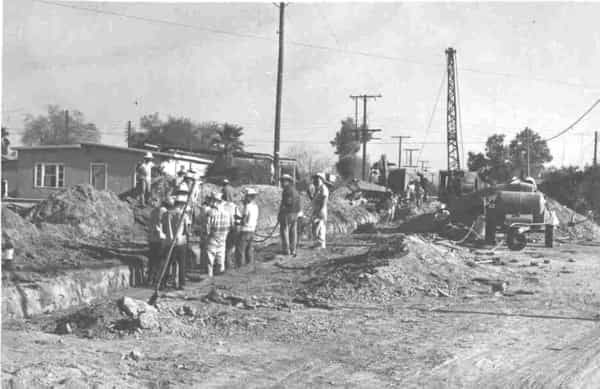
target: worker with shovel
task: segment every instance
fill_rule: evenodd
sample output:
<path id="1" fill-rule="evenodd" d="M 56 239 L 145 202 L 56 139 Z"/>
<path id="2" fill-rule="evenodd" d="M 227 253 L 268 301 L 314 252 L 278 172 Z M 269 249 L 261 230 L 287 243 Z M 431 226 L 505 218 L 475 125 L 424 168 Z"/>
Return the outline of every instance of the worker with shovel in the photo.
<path id="1" fill-rule="evenodd" d="M 174 244 L 170 260 L 170 264 L 176 265 L 177 271 L 177 289 L 182 289 L 185 287 L 186 271 L 186 250 L 187 240 L 191 230 L 191 221 L 188 214 L 184 210 L 188 201 L 187 196 L 177 195 L 173 209 L 167 211 L 163 217 L 163 225 L 165 229 L 166 241 L 169 244 Z"/>

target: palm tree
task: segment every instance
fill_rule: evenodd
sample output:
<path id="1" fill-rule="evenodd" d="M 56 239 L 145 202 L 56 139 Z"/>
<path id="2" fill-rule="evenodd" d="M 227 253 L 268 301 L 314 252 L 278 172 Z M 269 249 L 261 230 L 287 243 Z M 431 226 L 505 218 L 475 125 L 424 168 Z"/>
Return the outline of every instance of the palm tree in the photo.
<path id="1" fill-rule="evenodd" d="M 214 137 L 211 143 L 211 147 L 219 151 L 225 163 L 225 167 L 231 167 L 234 153 L 243 151 L 244 144 L 240 137 L 243 135 L 243 127 L 228 123 L 224 123 L 216 132 Z"/>

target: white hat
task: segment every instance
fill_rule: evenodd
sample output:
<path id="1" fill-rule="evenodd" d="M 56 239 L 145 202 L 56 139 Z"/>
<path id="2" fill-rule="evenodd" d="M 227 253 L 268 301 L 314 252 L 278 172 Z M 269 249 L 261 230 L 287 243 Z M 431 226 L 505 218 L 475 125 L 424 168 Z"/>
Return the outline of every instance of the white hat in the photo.
<path id="1" fill-rule="evenodd" d="M 246 195 L 257 195 L 258 193 L 256 189 L 252 188 L 246 188 L 244 191 Z"/>
<path id="2" fill-rule="evenodd" d="M 146 152 L 145 157 L 144 155 L 144 159 L 153 159 L 153 156 L 151 152 Z"/>
<path id="3" fill-rule="evenodd" d="M 187 203 L 188 199 L 188 196 L 184 194 L 179 194 L 175 196 L 175 203 Z"/>
<path id="4" fill-rule="evenodd" d="M 196 178 L 194 173 L 192 172 L 194 171 L 188 171 L 187 173 L 186 171 L 184 178 L 189 179 L 194 179 Z"/>
<path id="5" fill-rule="evenodd" d="M 226 178 L 224 178 L 222 182 L 224 184 L 229 184 L 230 183 L 228 179 Z"/>
<path id="6" fill-rule="evenodd" d="M 292 182 L 293 180 L 292 176 L 288 174 L 283 174 L 280 179 L 282 181 L 288 180 L 288 181 Z"/>
<path id="7" fill-rule="evenodd" d="M 324 181 L 326 181 L 326 177 L 324 173 L 320 172 L 315 175 L 315 177 L 317 177 Z"/>

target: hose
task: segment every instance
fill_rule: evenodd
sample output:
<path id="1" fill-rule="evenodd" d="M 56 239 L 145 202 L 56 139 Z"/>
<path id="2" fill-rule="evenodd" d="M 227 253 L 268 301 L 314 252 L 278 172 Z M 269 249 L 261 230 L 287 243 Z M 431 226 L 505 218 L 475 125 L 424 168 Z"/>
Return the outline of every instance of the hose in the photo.
<path id="1" fill-rule="evenodd" d="M 277 229 L 279 225 L 279 220 L 269 234 L 265 235 L 262 235 L 255 233 L 255 235 L 263 239 L 254 239 L 253 242 L 256 243 L 262 243 L 270 239 L 274 236 Z"/>

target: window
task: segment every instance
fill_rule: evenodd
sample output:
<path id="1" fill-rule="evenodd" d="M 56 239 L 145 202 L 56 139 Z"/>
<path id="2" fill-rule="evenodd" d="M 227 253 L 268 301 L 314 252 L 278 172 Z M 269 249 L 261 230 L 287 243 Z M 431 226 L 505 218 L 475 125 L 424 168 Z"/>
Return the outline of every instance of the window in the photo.
<path id="1" fill-rule="evenodd" d="M 64 187 L 64 165 L 55 163 L 36 163 L 34 171 L 34 187 L 39 188 L 60 188 Z"/>
<path id="2" fill-rule="evenodd" d="M 107 182 L 107 165 L 103 163 L 90 163 L 90 183 L 95 189 L 100 190 L 106 190 Z"/>

